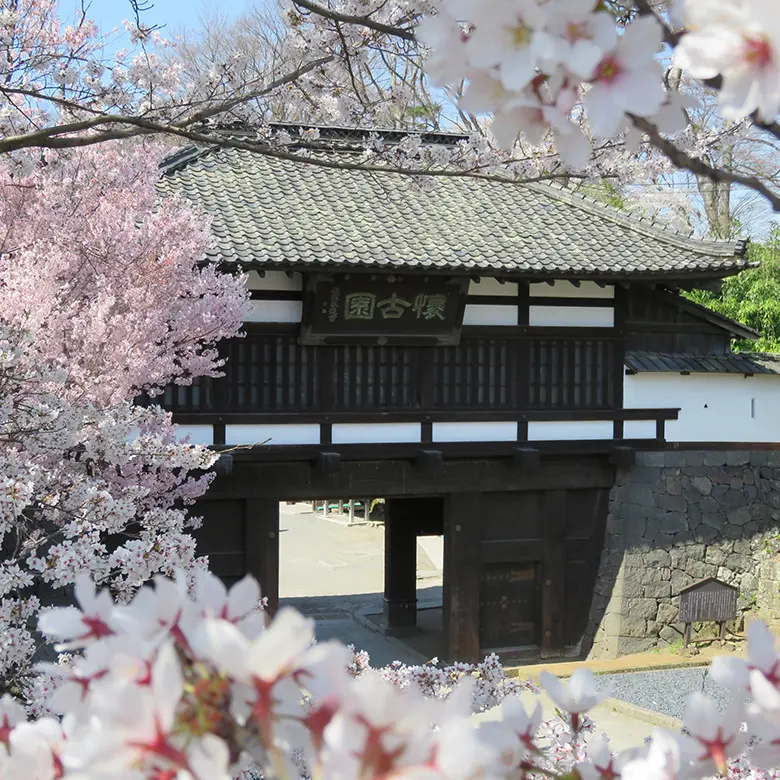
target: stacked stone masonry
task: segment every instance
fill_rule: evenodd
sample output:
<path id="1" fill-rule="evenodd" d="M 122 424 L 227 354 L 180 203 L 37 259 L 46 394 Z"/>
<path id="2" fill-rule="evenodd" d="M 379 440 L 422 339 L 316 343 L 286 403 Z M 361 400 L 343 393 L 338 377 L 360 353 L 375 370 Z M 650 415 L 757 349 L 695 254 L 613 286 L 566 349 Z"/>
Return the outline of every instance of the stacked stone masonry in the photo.
<path id="1" fill-rule="evenodd" d="M 707 577 L 716 577 L 739 588 L 740 617 L 758 607 L 760 578 L 762 599 L 768 610 L 777 610 L 780 604 L 769 605 L 770 596 L 777 600 L 778 583 L 766 553 L 768 537 L 774 537 L 780 525 L 780 451 L 665 451 L 638 453 L 635 466 L 619 470 L 610 498 L 606 535 L 585 644 L 592 657 L 612 657 L 680 642 L 683 626 L 677 622 L 680 590 Z"/>

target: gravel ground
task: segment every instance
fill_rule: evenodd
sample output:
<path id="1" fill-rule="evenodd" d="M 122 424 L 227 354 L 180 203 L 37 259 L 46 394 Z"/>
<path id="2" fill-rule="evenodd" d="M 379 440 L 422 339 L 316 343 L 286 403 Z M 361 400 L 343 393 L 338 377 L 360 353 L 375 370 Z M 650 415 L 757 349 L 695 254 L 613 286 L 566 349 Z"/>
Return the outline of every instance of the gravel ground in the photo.
<path id="1" fill-rule="evenodd" d="M 718 685 L 710 678 L 707 667 L 688 668 L 626 673 L 597 676 L 599 687 L 611 696 L 637 706 L 656 711 L 682 720 L 684 713 L 685 701 L 692 692 L 700 691 L 712 696 L 721 712 L 732 702 L 733 693 Z"/>

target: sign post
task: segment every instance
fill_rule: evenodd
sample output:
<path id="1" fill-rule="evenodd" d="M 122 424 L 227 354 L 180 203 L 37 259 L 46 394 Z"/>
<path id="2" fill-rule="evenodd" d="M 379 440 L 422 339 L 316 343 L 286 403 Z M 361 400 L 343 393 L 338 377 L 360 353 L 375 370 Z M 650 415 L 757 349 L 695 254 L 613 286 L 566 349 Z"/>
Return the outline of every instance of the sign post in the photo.
<path id="1" fill-rule="evenodd" d="M 680 600 L 679 621 L 685 623 L 684 638 L 684 647 L 687 648 L 691 640 L 691 627 L 693 622 L 705 622 L 709 621 L 718 622 L 719 626 L 719 637 L 721 641 L 725 640 L 725 631 L 726 621 L 734 619 L 737 613 L 737 604 L 738 588 L 713 578 L 708 578 L 680 590 Z"/>

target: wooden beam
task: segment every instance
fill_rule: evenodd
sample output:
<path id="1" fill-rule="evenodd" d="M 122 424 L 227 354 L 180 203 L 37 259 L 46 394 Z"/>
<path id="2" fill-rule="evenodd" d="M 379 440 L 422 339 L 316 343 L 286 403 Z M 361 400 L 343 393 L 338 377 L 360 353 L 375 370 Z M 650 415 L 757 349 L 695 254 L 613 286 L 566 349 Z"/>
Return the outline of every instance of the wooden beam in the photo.
<path id="1" fill-rule="evenodd" d="M 629 447 L 615 447 L 610 456 L 610 463 L 616 466 L 625 467 L 633 466 L 636 461 L 636 452 L 635 448 Z"/>
<path id="2" fill-rule="evenodd" d="M 543 497 L 544 535 L 543 542 L 542 581 L 542 635 L 541 639 L 542 657 L 553 657 L 562 655 L 564 647 L 564 627 L 566 584 L 566 553 L 565 538 L 566 526 L 567 494 L 565 490 L 552 490 L 546 492 Z"/>
<path id="3" fill-rule="evenodd" d="M 427 496 L 470 493 L 477 484 L 482 492 L 529 491 L 561 489 L 610 488 L 614 485 L 614 467 L 607 461 L 613 442 L 603 441 L 603 454 L 595 456 L 580 453 L 577 458 L 560 458 L 546 455 L 538 470 L 509 469 L 507 461 L 512 448 L 507 447 L 504 456 L 487 459 L 468 458 L 447 460 L 445 472 L 438 476 L 425 473 L 409 460 L 381 460 L 381 454 L 366 460 L 342 460 L 340 472 L 333 475 L 324 475 L 314 460 L 290 462 L 254 459 L 252 453 L 235 453 L 233 474 L 216 478 L 207 495 L 217 498 L 273 497 L 279 500 L 303 500 L 320 499 L 324 496 Z M 648 441 L 648 447 L 658 443 Z"/>
<path id="4" fill-rule="evenodd" d="M 417 611 L 416 580 L 417 540 L 414 520 L 415 508 L 415 499 L 398 498 L 387 500 L 385 505 L 384 588 L 384 607 L 385 633 L 389 635 L 403 634 L 415 627 Z"/>
<path id="5" fill-rule="evenodd" d="M 512 454 L 511 463 L 513 467 L 525 470 L 535 470 L 539 468 L 541 464 L 541 454 L 539 449 L 527 447 L 518 447 L 513 449 Z"/>
<path id="6" fill-rule="evenodd" d="M 441 475 L 444 471 L 444 458 L 443 453 L 439 450 L 422 450 L 417 460 L 417 464 L 421 470 L 429 474 L 436 475 Z"/>
<path id="7" fill-rule="evenodd" d="M 217 475 L 225 476 L 231 474 L 233 469 L 233 457 L 231 453 L 222 453 L 212 468 L 212 471 Z"/>
<path id="8" fill-rule="evenodd" d="M 326 476 L 330 476 L 340 473 L 342 464 L 340 454 L 336 452 L 320 452 L 317 461 L 317 470 L 322 474 Z"/>
<path id="9" fill-rule="evenodd" d="M 481 493 L 472 492 L 458 495 L 451 494 L 445 497 L 444 512 L 444 625 L 446 656 L 449 661 L 477 662 L 480 656 L 479 628 L 480 622 L 479 609 L 481 568 L 480 523 Z"/>
<path id="10" fill-rule="evenodd" d="M 272 618 L 278 609 L 279 595 L 279 502 L 276 500 L 255 498 L 245 501 L 245 572 L 252 575 L 259 583 L 263 594 L 268 600 L 268 613 Z"/>

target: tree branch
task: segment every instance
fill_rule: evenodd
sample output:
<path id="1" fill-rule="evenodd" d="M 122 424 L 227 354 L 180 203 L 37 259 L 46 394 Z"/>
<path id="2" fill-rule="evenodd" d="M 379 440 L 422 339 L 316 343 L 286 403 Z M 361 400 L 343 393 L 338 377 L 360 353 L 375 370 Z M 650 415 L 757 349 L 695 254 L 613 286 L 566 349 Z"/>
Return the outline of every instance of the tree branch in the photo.
<path id="1" fill-rule="evenodd" d="M 293 0 L 294 4 L 303 8 L 321 17 L 338 22 L 362 26 L 384 34 L 410 41 L 416 41 L 414 34 L 408 30 L 377 22 L 368 16 L 357 16 L 340 13 L 316 4 L 307 0 Z"/>
<path id="2" fill-rule="evenodd" d="M 780 193 L 775 192 L 769 188 L 756 176 L 749 176 L 726 171 L 712 166 L 699 158 L 694 158 L 676 146 L 670 141 L 662 136 L 654 125 L 646 119 L 629 114 L 630 119 L 635 126 L 649 136 L 651 145 L 660 151 L 677 167 L 708 179 L 716 183 L 725 182 L 739 184 L 763 195 L 770 203 L 775 213 L 780 213 Z"/>
<path id="3" fill-rule="evenodd" d="M 94 118 L 78 124 L 78 130 L 96 130 L 102 126 L 125 125 L 132 129 L 106 131 L 89 134 L 65 134 L 64 127 L 50 128 L 23 136 L 0 140 L 0 152 L 10 151 L 9 144 L 14 144 L 13 149 L 29 147 L 58 148 L 79 148 L 107 141 L 151 134 L 176 136 L 204 146 L 231 148 L 262 154 L 269 157 L 331 169 L 363 171 L 375 173 L 388 173 L 414 177 L 461 178 L 473 178 L 496 182 L 517 184 L 548 181 L 562 178 L 563 173 L 553 172 L 521 178 L 505 175 L 479 172 L 483 166 L 476 166 L 469 169 L 411 168 L 334 160 L 330 158 L 299 155 L 272 146 L 266 141 L 252 141 L 180 126 L 161 124 L 142 117 L 123 117 L 108 116 Z M 567 178 L 588 178 L 584 175 L 566 173 Z M 507 165 L 521 160 L 507 160 Z"/>

